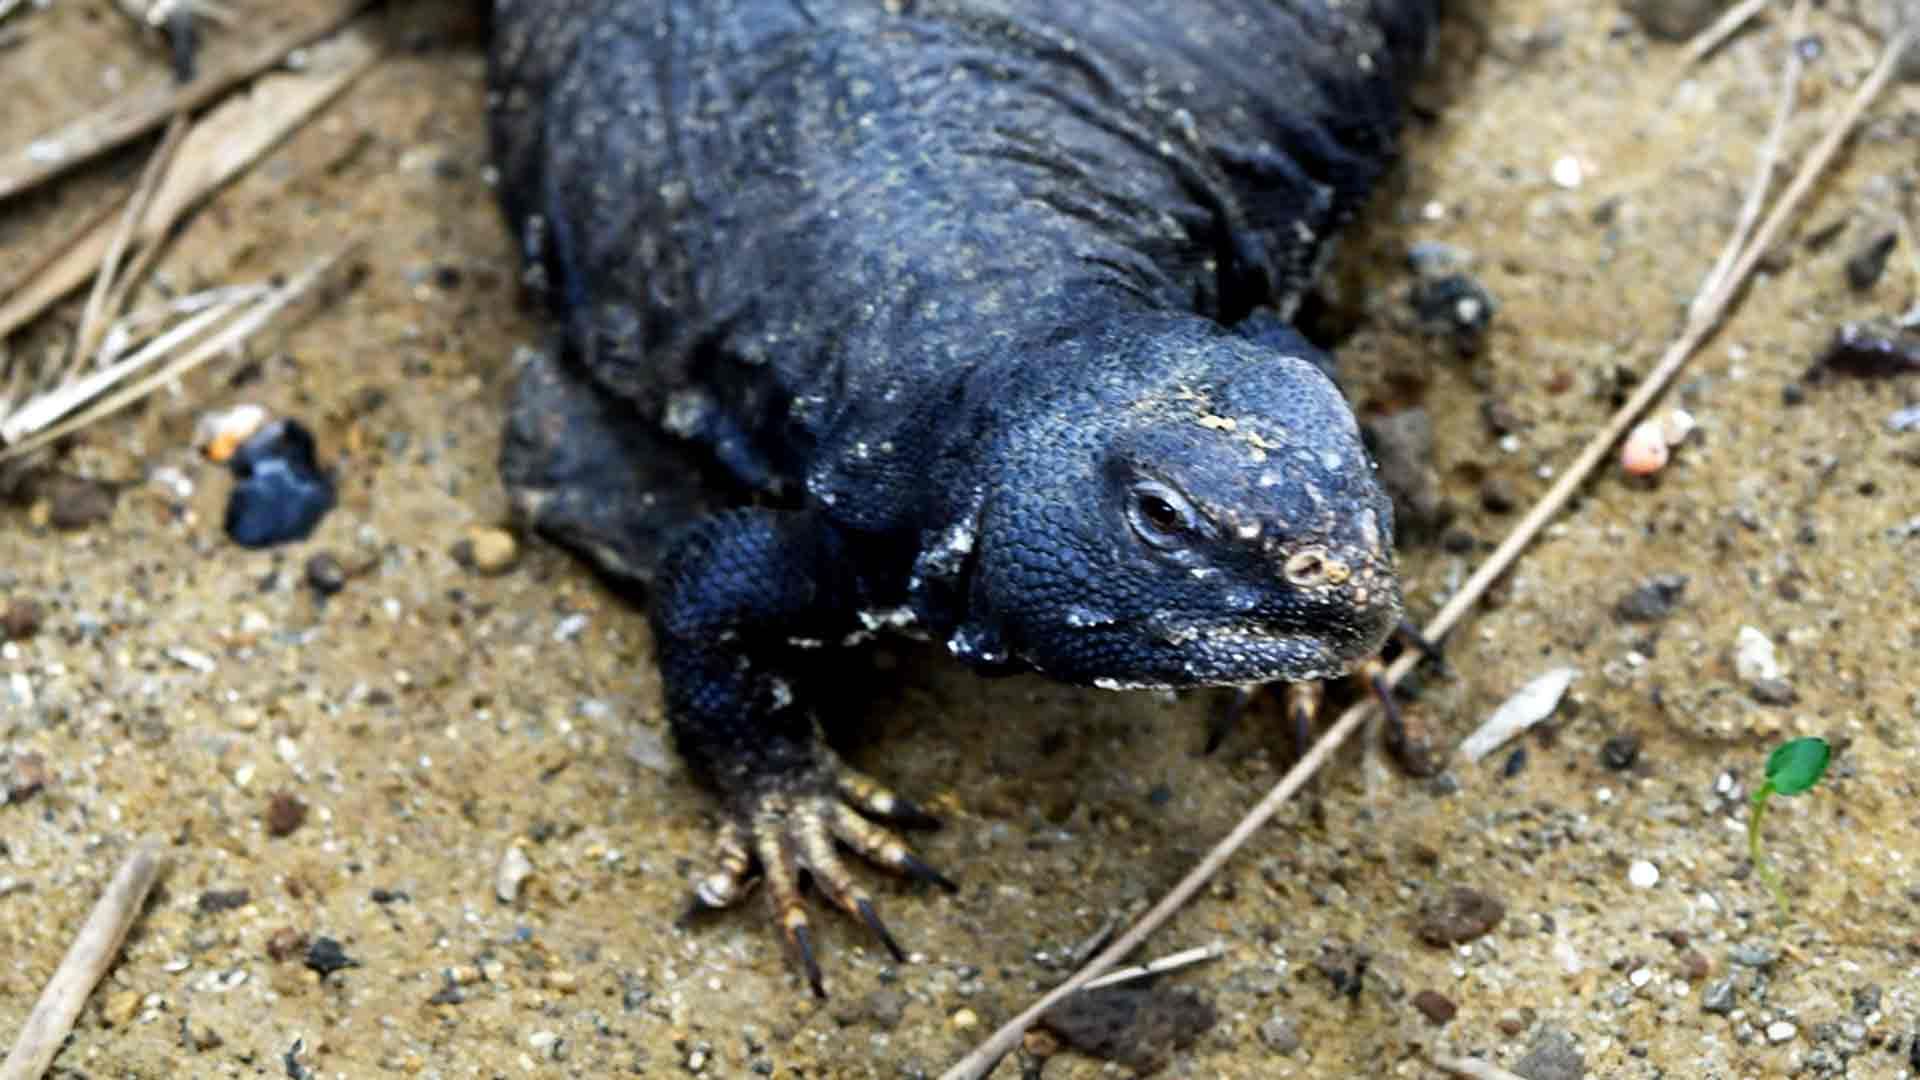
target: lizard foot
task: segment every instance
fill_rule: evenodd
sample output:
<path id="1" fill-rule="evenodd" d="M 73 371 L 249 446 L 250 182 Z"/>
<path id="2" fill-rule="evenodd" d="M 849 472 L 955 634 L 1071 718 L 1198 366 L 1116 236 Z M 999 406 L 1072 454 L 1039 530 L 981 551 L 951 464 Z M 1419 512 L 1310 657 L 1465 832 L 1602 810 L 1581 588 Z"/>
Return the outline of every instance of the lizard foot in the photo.
<path id="1" fill-rule="evenodd" d="M 818 773 L 816 783 L 780 786 L 740 801 L 740 812 L 720 827 L 716 868 L 697 884 L 695 904 L 711 909 L 733 906 L 747 894 L 756 878 L 765 878 L 776 926 L 801 965 L 814 995 L 826 997 L 810 922 L 800 888 L 802 870 L 828 900 L 863 923 L 898 962 L 907 956 L 880 917 L 872 898 L 840 855 L 841 848 L 906 877 L 957 892 L 956 884 L 918 858 L 903 839 L 873 818 L 911 827 L 937 827 L 935 818 L 867 776 L 834 761 Z"/>

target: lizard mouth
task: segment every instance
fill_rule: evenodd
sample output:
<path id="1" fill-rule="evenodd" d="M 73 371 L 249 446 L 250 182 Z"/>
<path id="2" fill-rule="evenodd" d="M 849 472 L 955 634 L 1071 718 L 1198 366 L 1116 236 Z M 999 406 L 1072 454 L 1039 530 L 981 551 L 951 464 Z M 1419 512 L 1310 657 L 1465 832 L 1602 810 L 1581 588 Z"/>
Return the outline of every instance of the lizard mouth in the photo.
<path id="1" fill-rule="evenodd" d="M 1383 624 L 1378 631 L 1336 635 L 1283 631 L 1256 621 L 1236 620 L 1191 623 L 1161 631 L 1161 640 L 1171 653 L 1157 670 L 1113 678 L 1095 678 L 1092 684 L 1105 689 L 1171 689 L 1276 682 L 1303 682 L 1330 679 L 1346 674 L 1355 664 L 1378 653 L 1391 629 L 1391 620 Z"/>

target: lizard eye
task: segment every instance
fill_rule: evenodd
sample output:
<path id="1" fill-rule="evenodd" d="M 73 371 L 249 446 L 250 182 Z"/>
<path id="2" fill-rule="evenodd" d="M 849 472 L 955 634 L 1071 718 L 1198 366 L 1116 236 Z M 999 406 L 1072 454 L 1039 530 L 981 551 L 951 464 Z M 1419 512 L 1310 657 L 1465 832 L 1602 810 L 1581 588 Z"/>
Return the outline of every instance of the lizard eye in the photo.
<path id="1" fill-rule="evenodd" d="M 1142 541 L 1162 551 L 1183 547 L 1198 530 L 1195 512 L 1186 499 L 1171 487 L 1156 481 L 1143 481 L 1135 486 L 1130 493 L 1128 508 L 1129 524 Z"/>

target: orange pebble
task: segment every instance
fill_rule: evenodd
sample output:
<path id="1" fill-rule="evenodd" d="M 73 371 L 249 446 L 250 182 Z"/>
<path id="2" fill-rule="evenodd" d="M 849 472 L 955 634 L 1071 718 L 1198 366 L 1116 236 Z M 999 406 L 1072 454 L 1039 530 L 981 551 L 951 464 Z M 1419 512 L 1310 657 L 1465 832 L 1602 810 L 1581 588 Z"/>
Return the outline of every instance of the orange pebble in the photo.
<path id="1" fill-rule="evenodd" d="M 1670 455 L 1668 443 L 1662 424 L 1656 420 L 1649 420 L 1639 424 L 1628 434 L 1621 447 L 1621 463 L 1624 470 L 1633 476 L 1647 476 L 1657 472 L 1667 464 Z"/>

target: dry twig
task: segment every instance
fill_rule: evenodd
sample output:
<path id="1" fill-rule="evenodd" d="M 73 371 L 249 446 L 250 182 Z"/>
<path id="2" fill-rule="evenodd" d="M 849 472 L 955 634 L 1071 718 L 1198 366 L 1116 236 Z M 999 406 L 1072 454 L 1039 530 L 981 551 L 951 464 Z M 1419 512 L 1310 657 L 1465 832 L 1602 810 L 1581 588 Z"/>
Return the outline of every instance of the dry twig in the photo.
<path id="1" fill-rule="evenodd" d="M 342 255 L 337 253 L 315 263 L 281 287 L 259 295 L 245 311 L 185 353 L 171 359 L 150 374 L 94 401 L 90 398 L 142 368 L 156 362 L 233 310 L 233 305 L 217 303 L 157 339 L 139 353 L 108 368 L 83 383 L 85 397 L 66 387 L 60 391 L 73 399 L 53 415 L 63 415 L 70 409 L 80 409 L 64 419 L 33 431 L 12 445 L 0 446 L 0 464 L 29 453 L 135 403 L 161 385 L 181 377 L 216 356 L 237 347 L 285 307 L 309 290 Z M 38 406 L 31 401 L 21 411 Z M 93 385 L 92 378 L 98 378 L 103 385 Z"/>
<path id="2" fill-rule="evenodd" d="M 1421 630 L 1426 641 L 1440 641 L 1544 528 L 1717 327 L 1748 277 L 1856 125 L 1860 116 L 1885 87 L 1916 32 L 1910 28 L 1888 43 L 1878 64 L 1842 110 L 1751 240 L 1743 248 L 1739 234 L 1729 239 L 1729 248 L 1739 253 L 1722 279 L 1702 283 L 1706 301 L 1692 306 L 1683 329 L 1652 372 L 1489 557 Z M 995 1066 L 1048 1007 L 1098 976 L 1131 951 L 1190 899 L 1235 852 L 1274 816 L 1352 733 L 1379 707 L 1370 700 L 1353 706 L 1236 826 L 1173 889 L 1120 938 L 1078 972 L 1000 1028 L 943 1074 L 941 1080 L 978 1080 Z M 1397 685 L 1422 659 L 1418 651 L 1409 649 L 1389 667 L 1383 679 L 1389 688 Z"/>
<path id="3" fill-rule="evenodd" d="M 336 30 L 367 4 L 367 0 L 311 0 L 299 7 L 312 9 L 312 16 L 280 34 L 261 42 L 257 48 L 213 66 L 187 85 L 179 85 L 169 78 L 147 89 L 122 95 L 95 113 L 0 156 L 0 202 L 13 197 L 69 169 L 138 138 L 178 113 L 195 111 L 221 98 L 233 87 L 282 63 L 290 53 Z"/>
<path id="4" fill-rule="evenodd" d="M 1683 66 L 1690 67 L 1711 53 L 1732 36 L 1769 4 L 1773 0 L 1743 0 L 1739 4 L 1729 9 L 1711 25 L 1690 40 L 1683 53 Z"/>
<path id="5" fill-rule="evenodd" d="M 191 209 L 252 164 L 330 102 L 378 59 L 378 49 L 368 33 L 349 30 L 331 41 L 309 70 L 260 79 L 248 94 L 237 95 L 199 120 L 184 138 L 131 239 L 135 242 L 154 245 Z M 14 291 L 0 305 L 0 338 L 7 336 L 92 277 L 112 246 L 116 225 L 103 218 L 93 223 Z"/>
<path id="6" fill-rule="evenodd" d="M 1225 949 L 1221 943 L 1215 942 L 1205 946 L 1200 946 L 1178 952 L 1147 963 L 1113 971 L 1085 983 L 1082 989 L 1093 990 L 1163 974 L 1197 964 L 1217 959 L 1224 955 Z"/>
<path id="7" fill-rule="evenodd" d="M 10 1054 L 0 1065 L 0 1080 L 37 1080 L 42 1077 L 66 1039 L 91 992 L 114 961 L 126 935 L 166 862 L 159 844 L 145 841 L 125 860 L 101 896 L 26 1021 Z"/>

